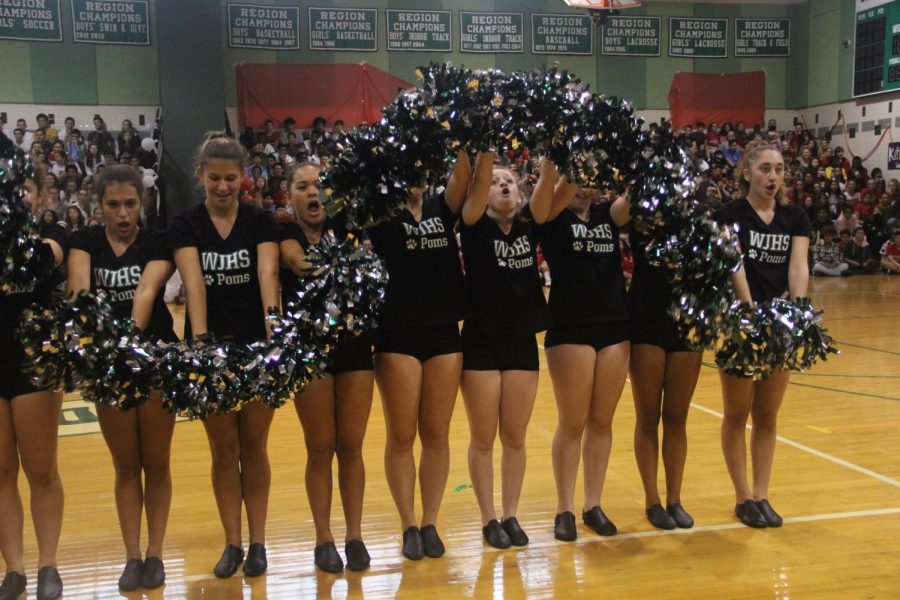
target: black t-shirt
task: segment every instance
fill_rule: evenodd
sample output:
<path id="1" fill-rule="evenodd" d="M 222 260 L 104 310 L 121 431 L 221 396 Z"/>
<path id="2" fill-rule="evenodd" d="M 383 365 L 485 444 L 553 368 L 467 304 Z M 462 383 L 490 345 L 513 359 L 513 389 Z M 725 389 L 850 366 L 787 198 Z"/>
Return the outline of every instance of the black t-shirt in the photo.
<path id="1" fill-rule="evenodd" d="M 739 228 L 738 235 L 743 256 L 744 267 L 751 294 L 754 301 L 762 301 L 782 296 L 789 291 L 788 282 L 788 273 L 792 248 L 792 237 L 797 236 L 809 237 L 811 232 L 808 216 L 803 208 L 794 204 L 781 205 L 776 203 L 774 218 L 770 224 L 764 223 L 747 199 L 743 198 L 730 203 L 718 211 L 713 217 L 719 223 L 737 224 Z"/>
<path id="2" fill-rule="evenodd" d="M 634 270 L 627 297 L 627 304 L 630 317 L 632 321 L 642 327 L 654 328 L 660 321 L 669 320 L 668 311 L 671 304 L 672 295 L 664 274 L 659 266 L 651 265 L 646 255 L 645 246 L 650 240 L 645 236 L 631 228 L 629 232 L 629 240 L 633 255 L 634 263 Z"/>
<path id="3" fill-rule="evenodd" d="M 49 307 L 51 303 L 53 290 L 55 286 L 56 277 L 48 276 L 26 288 L 11 290 L 5 293 L 0 293 L 0 356 L 6 357 L 11 354 L 21 355 L 21 344 L 16 340 L 15 331 L 20 323 L 22 312 L 31 305 L 35 303 L 42 307 Z M 48 224 L 41 228 L 41 237 L 52 240 L 59 244 L 66 254 L 68 247 L 68 234 L 66 230 L 57 224 Z M 52 255 L 52 251 L 49 245 L 41 244 L 40 252 L 45 252 Z M 9 366 L 0 364 L 0 367 Z"/>
<path id="4" fill-rule="evenodd" d="M 464 283 L 459 261 L 458 247 L 453 230 L 458 218 L 447 206 L 443 193 L 423 200 L 421 220 L 417 222 L 411 212 L 405 208 L 397 218 L 382 223 L 368 230 L 374 251 L 384 259 L 389 276 L 385 302 L 379 322 L 379 329 L 422 326 L 432 326 L 458 322 L 465 316 L 466 300 Z"/>
<path id="5" fill-rule="evenodd" d="M 207 327 L 218 339 L 230 339 L 240 342 L 250 342 L 265 338 L 265 317 L 260 294 L 257 265 L 257 244 L 269 242 L 278 243 L 278 233 L 271 213 L 249 204 L 239 203 L 236 219 L 226 239 L 220 237 L 203 203 L 184 211 L 173 220 L 168 233 L 168 246 L 174 250 L 186 247 L 197 247 L 205 280 L 207 300 Z M 185 318 L 185 338 L 191 337 L 190 319 Z"/>
<path id="6" fill-rule="evenodd" d="M 296 301 L 299 287 L 299 276 L 290 269 L 282 266 L 279 272 L 281 287 L 282 308 L 286 309 L 287 303 Z M 277 226 L 279 241 L 296 240 L 300 245 L 303 251 L 307 253 L 310 245 L 309 241 L 299 224 L 295 221 L 281 222 Z M 332 230 L 338 242 L 346 239 L 348 234 L 347 230 L 327 217 L 323 227 L 323 236 L 327 231 Z"/>
<path id="7" fill-rule="evenodd" d="M 70 248 L 81 250 L 89 254 L 91 271 L 91 292 L 103 290 L 112 308 L 113 316 L 119 319 L 131 318 L 134 295 L 144 269 L 150 261 L 173 262 L 172 253 L 166 244 L 165 233 L 158 230 L 141 229 L 133 242 L 120 257 L 116 255 L 107 238 L 104 226 L 97 225 L 75 231 L 70 238 Z M 169 341 L 177 340 L 173 330 L 173 319 L 164 301 L 164 289 L 160 288 L 155 298 L 150 318 L 144 331 L 153 336 Z"/>
<path id="8" fill-rule="evenodd" d="M 466 322 L 466 327 L 473 326 L 484 335 L 529 335 L 546 329 L 549 316 L 537 269 L 536 244 L 528 211 L 522 217 L 515 219 L 508 234 L 503 232 L 499 225 L 486 214 L 471 226 L 462 226 L 460 231 L 471 317 Z"/>
<path id="9" fill-rule="evenodd" d="M 610 215 L 611 202 L 590 206 L 588 221 L 584 221 L 569 209 L 565 209 L 553 220 L 544 224 L 539 230 L 543 253 L 549 265 L 553 281 L 549 301 L 551 319 L 554 326 L 572 324 L 621 321 L 628 318 L 625 300 L 625 287 L 619 244 L 619 230 Z"/>

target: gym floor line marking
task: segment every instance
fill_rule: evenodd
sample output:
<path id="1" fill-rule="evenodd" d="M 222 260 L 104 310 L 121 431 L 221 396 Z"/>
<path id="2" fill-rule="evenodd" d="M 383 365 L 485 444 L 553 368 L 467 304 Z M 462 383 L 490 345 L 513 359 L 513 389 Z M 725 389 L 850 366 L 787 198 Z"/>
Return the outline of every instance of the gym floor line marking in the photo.
<path id="1" fill-rule="evenodd" d="M 900 398 L 869 393 L 842 389 L 797 382 L 790 379 L 789 385 L 812 388 L 831 392 L 878 399 L 882 399 L 894 401 L 900 401 Z M 702 367 L 717 369 L 717 364 L 703 361 Z M 801 375 L 802 373 L 793 372 L 792 375 Z"/>
<path id="2" fill-rule="evenodd" d="M 779 435 L 776 436 L 777 441 L 781 442 L 800 450 L 866 475 L 887 484 L 900 488 L 900 481 L 891 478 L 871 470 L 794 441 Z M 720 412 L 692 402 L 691 407 L 715 416 L 724 420 L 724 414 Z M 752 426 L 748 422 L 747 429 L 752 429 Z"/>
<path id="3" fill-rule="evenodd" d="M 893 355 L 900 356 L 900 352 L 888 350 L 855 344 L 838 340 L 835 340 L 835 344 L 838 346 L 846 346 L 858 348 L 875 352 L 879 352 Z"/>

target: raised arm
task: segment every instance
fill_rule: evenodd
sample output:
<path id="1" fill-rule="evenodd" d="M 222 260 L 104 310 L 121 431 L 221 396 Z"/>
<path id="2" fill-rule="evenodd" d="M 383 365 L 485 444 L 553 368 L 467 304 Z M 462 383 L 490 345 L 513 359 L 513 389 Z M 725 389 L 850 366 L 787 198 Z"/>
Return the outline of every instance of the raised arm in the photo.
<path id="1" fill-rule="evenodd" d="M 149 323 L 155 299 L 161 289 L 172 275 L 176 266 L 168 260 L 151 260 L 146 265 L 143 271 L 138 285 L 136 289 L 132 305 L 132 318 L 138 328 L 145 329 Z"/>
<path id="2" fill-rule="evenodd" d="M 541 224 L 547 220 L 553 206 L 555 191 L 557 186 L 558 174 L 555 163 L 545 156 L 541 161 L 538 181 L 533 191 L 529 205 L 531 211 L 532 217 L 536 223 Z"/>
<path id="3" fill-rule="evenodd" d="M 198 249 L 190 246 L 174 249 L 175 264 L 179 271 L 185 290 L 186 304 L 188 316 L 192 334 L 195 337 L 208 332 L 206 297 L 206 289 Z"/>
<path id="4" fill-rule="evenodd" d="M 464 150 L 460 150 L 457 155 L 457 160 L 451 172 L 445 193 L 445 201 L 450 209 L 455 214 L 459 214 L 466 199 L 472 176 L 472 171 L 468 156 Z"/>
<path id="5" fill-rule="evenodd" d="M 476 160 L 473 180 L 462 208 L 462 220 L 467 225 L 472 225 L 480 219 L 486 210 L 489 192 L 493 181 L 493 164 L 495 155 L 493 151 L 478 152 Z"/>
<path id="6" fill-rule="evenodd" d="M 809 276 L 808 256 L 809 238 L 804 235 L 799 236 L 792 236 L 791 242 L 792 246 L 789 265 L 788 276 L 788 285 L 791 299 L 798 298 L 803 298 L 807 295 Z"/>
<path id="7" fill-rule="evenodd" d="M 569 204 L 578 192 L 578 184 L 570 181 L 564 177 L 560 177 L 553 191 L 553 200 L 550 205 L 550 212 L 544 221 L 539 221 L 536 219 L 533 221 L 539 225 L 545 221 L 551 221 L 557 217 Z"/>
<path id="8" fill-rule="evenodd" d="M 91 257 L 86 251 L 74 248 L 70 250 L 67 262 L 67 273 L 66 298 L 73 298 L 82 291 L 90 290 Z"/>
<path id="9" fill-rule="evenodd" d="M 629 194 L 627 193 L 617 197 L 610 208 L 610 215 L 614 223 L 620 228 L 631 220 Z"/>

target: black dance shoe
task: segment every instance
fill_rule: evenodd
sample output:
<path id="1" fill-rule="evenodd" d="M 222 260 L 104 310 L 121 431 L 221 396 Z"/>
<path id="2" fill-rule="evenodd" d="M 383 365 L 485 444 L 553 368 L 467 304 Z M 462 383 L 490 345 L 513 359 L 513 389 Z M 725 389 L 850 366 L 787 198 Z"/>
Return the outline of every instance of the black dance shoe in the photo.
<path id="1" fill-rule="evenodd" d="M 166 576 L 163 561 L 158 557 L 153 556 L 147 558 L 144 563 L 142 574 L 142 587 L 146 589 L 155 589 L 161 587 L 165 582 Z"/>
<path id="2" fill-rule="evenodd" d="M 316 546 L 314 550 L 315 564 L 322 571 L 330 573 L 338 573 L 343 571 L 344 564 L 339 554 L 333 541 L 328 541 Z"/>
<path id="3" fill-rule="evenodd" d="M 665 530 L 674 530 L 677 526 L 675 520 L 664 510 L 660 503 L 655 503 L 655 504 L 646 509 L 645 513 L 648 520 L 654 527 Z"/>
<path id="4" fill-rule="evenodd" d="M 517 521 L 516 517 L 507 517 L 502 520 L 502 525 L 503 529 L 508 535 L 513 546 L 526 546 L 530 540 Z"/>
<path id="5" fill-rule="evenodd" d="M 411 526 L 403 533 L 403 545 L 402 552 L 405 557 L 411 560 L 421 560 L 424 556 L 424 548 L 421 533 L 417 526 Z"/>
<path id="6" fill-rule="evenodd" d="M 260 543 L 254 543 L 249 546 L 246 558 L 244 562 L 243 569 L 245 576 L 250 577 L 256 577 L 262 575 L 267 569 L 267 563 L 266 550 L 264 544 Z"/>
<path id="7" fill-rule="evenodd" d="M 347 568 L 351 571 L 362 571 L 368 569 L 370 565 L 370 556 L 365 545 L 362 540 L 351 540 L 345 543 L 345 551 L 347 562 Z"/>
<path id="8" fill-rule="evenodd" d="M 27 582 L 26 576 L 17 572 L 9 571 L 6 574 L 0 587 L 0 600 L 18 600 L 25 597 Z"/>
<path id="9" fill-rule="evenodd" d="M 753 528 L 766 528 L 768 524 L 752 499 L 748 499 L 742 503 L 735 505 L 735 515 L 740 519 L 743 524 Z"/>
<path id="10" fill-rule="evenodd" d="M 500 549 L 508 549 L 511 545 L 511 541 L 508 535 L 497 520 L 498 519 L 491 519 L 483 528 L 482 532 L 484 538 L 490 546 Z"/>
<path id="11" fill-rule="evenodd" d="M 229 578 L 235 574 L 244 557 L 243 549 L 239 547 L 230 544 L 226 546 L 220 559 L 214 568 L 214 574 L 220 578 Z"/>
<path id="12" fill-rule="evenodd" d="M 583 522 L 601 536 L 613 536 L 617 534 L 617 529 L 613 522 L 608 518 L 598 504 L 589 510 L 583 512 Z"/>
<path id="13" fill-rule="evenodd" d="M 577 540 L 577 531 L 575 521 L 575 517 L 573 513 L 565 510 L 564 512 L 557 514 L 555 518 L 554 533 L 555 538 L 560 541 L 571 542 Z"/>
<path id="14" fill-rule="evenodd" d="M 56 566 L 45 566 L 39 570 L 37 585 L 37 600 L 55 600 L 63 595 L 63 584 Z"/>
<path id="15" fill-rule="evenodd" d="M 445 547 L 436 530 L 436 526 L 432 524 L 421 527 L 421 534 L 425 556 L 432 558 L 441 558 L 445 553 Z"/>
<path id="16" fill-rule="evenodd" d="M 134 591 L 142 587 L 142 578 L 143 562 L 139 559 L 129 559 L 126 563 L 125 567 L 118 581 L 118 588 L 122 591 Z"/>
<path id="17" fill-rule="evenodd" d="M 671 518 L 675 521 L 676 525 L 680 528 L 690 529 L 694 526 L 694 521 L 690 514 L 686 512 L 682 505 L 678 503 L 667 506 L 666 511 Z"/>
<path id="18" fill-rule="evenodd" d="M 757 508 L 769 527 L 780 527 L 783 523 L 782 517 L 776 513 L 767 499 L 763 499 L 755 502 Z"/>

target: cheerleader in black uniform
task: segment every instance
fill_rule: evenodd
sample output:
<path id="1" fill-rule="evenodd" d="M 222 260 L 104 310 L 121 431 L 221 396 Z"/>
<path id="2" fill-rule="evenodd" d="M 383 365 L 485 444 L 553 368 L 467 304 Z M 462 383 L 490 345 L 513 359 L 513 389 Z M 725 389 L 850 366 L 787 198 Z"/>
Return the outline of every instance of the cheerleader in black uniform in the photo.
<path id="1" fill-rule="evenodd" d="M 402 213 L 395 219 L 378 224 L 369 230 L 374 249 L 385 261 L 390 278 L 375 340 L 375 375 L 383 402 L 387 432 L 385 455 L 386 476 L 404 528 L 402 553 L 411 560 L 443 556 L 445 549 L 435 526 L 449 471 L 449 427 L 462 369 L 462 345 L 457 322 L 464 317 L 466 299 L 456 240 L 453 230 L 466 197 L 472 170 L 465 152 L 460 152 L 445 192 L 423 199 L 423 189 L 413 190 Z M 416 466 L 412 448 L 418 431 L 422 445 L 419 469 L 423 513 L 420 530 L 414 511 Z"/>
<path id="2" fill-rule="evenodd" d="M 612 441 L 612 419 L 626 379 L 630 347 L 624 283 L 619 245 L 619 228 L 630 220 L 627 199 L 623 196 L 612 202 L 593 204 L 591 193 L 561 179 L 548 220 L 541 228 L 541 244 L 553 278 L 549 302 L 551 325 L 545 337 L 546 355 L 558 408 L 559 420 L 553 443 L 552 454 L 558 499 L 554 531 L 556 539 L 573 542 L 577 537 L 574 509 L 574 494 L 580 455 L 584 460 L 584 523 L 601 535 L 614 535 L 618 530 L 601 509 L 600 502 Z"/>
<path id="3" fill-rule="evenodd" d="M 185 338 L 211 333 L 218 339 L 246 343 L 267 338 L 266 309 L 279 306 L 278 259 L 278 234 L 271 213 L 238 201 L 246 160 L 242 145 L 219 132 L 208 134 L 196 157 L 196 174 L 205 191 L 205 202 L 183 212 L 173 220 L 169 232 L 169 246 L 173 249 L 175 262 L 185 286 L 187 313 Z M 265 529 L 271 474 L 267 452 L 267 438 L 274 412 L 272 408 L 253 400 L 237 412 L 207 417 L 204 421 L 212 456 L 212 482 L 221 521 L 225 531 L 226 547 L 214 570 L 216 577 L 232 577 L 244 557 L 241 532 L 241 502 L 246 505 L 250 545 L 243 569 L 246 576 L 259 576 L 266 570 Z"/>
<path id="4" fill-rule="evenodd" d="M 57 464 L 58 428 L 63 393 L 37 389 L 20 369 L 24 359 L 24 350 L 14 334 L 23 310 L 34 302 L 46 307 L 51 303 L 52 280 L 45 280 L 32 287 L 0 293 L 0 551 L 6 564 L 6 573 L 0 588 L 0 600 L 16 600 L 24 596 L 26 587 L 23 530 L 24 515 L 22 501 L 18 489 L 18 479 L 20 464 L 26 475 L 30 490 L 32 518 L 39 548 L 37 596 L 40 600 L 59 598 L 62 594 L 63 587 L 56 565 L 56 555 L 62 523 L 64 496 Z M 67 233 L 55 222 L 40 228 L 44 244 L 42 251 L 52 254 L 52 261 L 57 267 L 62 263 L 67 245 Z M 28 179 L 25 185 L 28 195 L 27 202 L 37 202 L 39 197 L 38 185 Z"/>
<path id="5" fill-rule="evenodd" d="M 122 319 L 134 316 L 136 325 L 153 338 L 170 342 L 178 341 L 173 329 L 173 319 L 163 299 L 163 287 L 174 270 L 172 255 L 165 242 L 164 233 L 140 227 L 141 200 L 143 187 L 140 174 L 128 165 L 113 165 L 104 169 L 97 183 L 97 191 L 106 224 L 78 230 L 71 237 L 67 269 L 68 273 L 67 292 L 71 297 L 83 290 L 104 291 L 116 318 Z M 119 588 L 124 591 L 158 588 L 165 582 L 162 547 L 171 502 L 172 488 L 169 459 L 175 416 L 163 409 L 160 393 L 155 390 L 146 402 L 128 411 L 98 404 L 97 409 L 101 430 L 112 455 L 116 474 L 115 494 L 120 526 L 126 549 L 126 566 L 119 580 Z M 140 549 L 141 517 L 146 504 L 148 544 L 145 556 Z"/>
<path id="6" fill-rule="evenodd" d="M 802 206 L 785 203 L 783 196 L 784 162 L 780 151 L 769 143 L 753 143 L 746 149 L 739 168 L 742 197 L 722 208 L 714 217 L 719 223 L 738 224 L 740 245 L 743 256 L 743 267 L 732 276 L 736 294 L 743 301 L 761 302 L 790 293 L 790 298 L 806 297 L 809 275 L 807 255 L 811 230 L 807 215 Z M 782 520 L 769 503 L 768 490 L 775 448 L 777 415 L 789 380 L 789 371 L 777 371 L 768 379 L 759 381 L 730 375 L 720 368 L 725 413 L 721 434 L 724 457 L 736 493 L 735 515 L 746 525 L 759 528 L 781 526 Z M 753 478 L 752 489 L 748 482 L 745 431 L 747 420 L 752 414 L 752 430 L 750 444 Z"/>
<path id="7" fill-rule="evenodd" d="M 526 466 L 525 440 L 537 390 L 539 361 L 535 334 L 547 328 L 548 314 L 537 268 L 536 241 L 533 223 L 544 223 L 550 210 L 557 176 L 555 165 L 547 159 L 542 162 L 540 178 L 528 206 L 520 212 L 522 201 L 515 176 L 507 169 L 493 167 L 494 152 L 478 155 L 473 183 L 462 213 L 461 237 L 467 287 L 471 310 L 463 329 L 463 357 L 462 392 L 466 407 L 471 435 L 468 451 L 469 472 L 481 513 L 484 539 L 493 547 L 525 546 L 529 539 L 517 521 L 516 514 Z M 497 521 L 493 491 L 493 447 L 498 428 L 503 449 L 501 467 L 503 520 Z"/>
<path id="8" fill-rule="evenodd" d="M 365 478 L 365 468 L 361 451 L 371 408 L 374 383 L 371 335 L 365 335 L 342 344 L 333 352 L 332 361 L 323 377 L 312 381 L 293 401 L 303 429 L 307 453 L 305 484 L 316 530 L 315 565 L 325 572 L 340 572 L 344 565 L 335 545 L 330 526 L 332 495 L 332 462 L 336 452 L 338 457 L 340 493 L 346 520 L 345 551 L 348 569 L 355 571 L 365 570 L 369 566 L 370 558 L 362 539 L 361 526 Z M 296 298 L 299 277 L 310 265 L 303 260 L 310 245 L 315 245 L 326 231 L 333 230 L 338 238 L 346 238 L 347 232 L 335 227 L 326 216 L 320 198 L 319 165 L 307 162 L 295 166 L 288 175 L 289 190 L 296 220 L 279 225 L 282 270 L 281 274 L 283 306 Z"/>
<path id="9" fill-rule="evenodd" d="M 628 296 L 631 347 L 630 366 L 630 380 L 634 399 L 636 418 L 634 437 L 634 450 L 645 493 L 645 513 L 650 523 L 661 529 L 688 528 L 693 527 L 693 519 L 681 505 L 680 494 L 687 451 L 686 420 L 702 362 L 702 353 L 691 351 L 679 334 L 673 321 L 667 312 L 671 296 L 661 269 L 649 264 L 644 248 L 647 240 L 632 226 L 630 240 L 634 255 L 634 273 Z M 662 455 L 666 484 L 666 509 L 661 504 L 657 483 L 658 464 L 660 451 L 658 433 L 660 418 L 663 425 Z"/>

